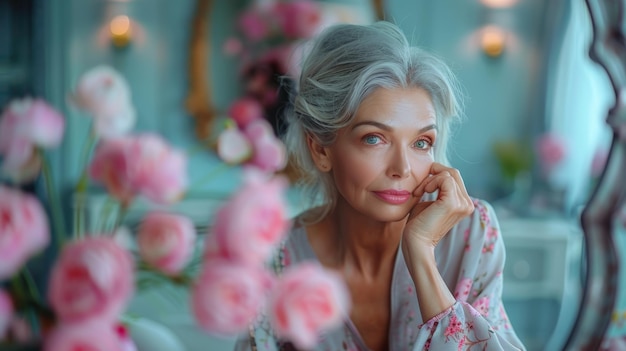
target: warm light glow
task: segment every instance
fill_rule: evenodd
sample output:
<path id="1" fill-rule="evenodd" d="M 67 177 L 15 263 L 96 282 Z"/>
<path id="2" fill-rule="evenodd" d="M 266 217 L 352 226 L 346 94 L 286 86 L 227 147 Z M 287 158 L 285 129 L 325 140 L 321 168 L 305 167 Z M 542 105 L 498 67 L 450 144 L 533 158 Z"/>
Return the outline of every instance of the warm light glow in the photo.
<path id="1" fill-rule="evenodd" d="M 488 56 L 492 57 L 496 57 L 501 55 L 504 49 L 505 45 L 506 34 L 501 28 L 494 26 L 489 26 L 482 29 L 481 40 L 481 45 L 484 51 Z"/>
<path id="2" fill-rule="evenodd" d="M 516 4 L 519 0 L 480 0 L 483 5 L 494 8 L 504 8 L 511 7 Z"/>
<path id="3" fill-rule="evenodd" d="M 131 39 L 131 22 L 128 16 L 120 15 L 113 18 L 110 23 L 110 29 L 111 37 L 112 41 L 115 46 L 122 47 L 127 46 Z"/>

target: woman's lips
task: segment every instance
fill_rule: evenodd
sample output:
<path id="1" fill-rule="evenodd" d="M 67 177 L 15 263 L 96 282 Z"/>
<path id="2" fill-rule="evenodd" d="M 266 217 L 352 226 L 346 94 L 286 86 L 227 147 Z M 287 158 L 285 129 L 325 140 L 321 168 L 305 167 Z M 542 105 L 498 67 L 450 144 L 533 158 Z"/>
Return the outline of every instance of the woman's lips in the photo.
<path id="1" fill-rule="evenodd" d="M 395 190 L 385 190 L 381 191 L 374 191 L 374 194 L 385 202 L 396 205 L 406 203 L 411 197 L 411 193 L 407 191 Z"/>

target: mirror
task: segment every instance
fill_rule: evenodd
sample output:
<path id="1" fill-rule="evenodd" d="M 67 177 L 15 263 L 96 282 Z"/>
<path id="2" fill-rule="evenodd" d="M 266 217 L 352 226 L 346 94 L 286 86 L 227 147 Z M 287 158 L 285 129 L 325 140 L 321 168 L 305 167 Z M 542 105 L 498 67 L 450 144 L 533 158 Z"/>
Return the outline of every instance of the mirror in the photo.
<path id="1" fill-rule="evenodd" d="M 371 2 L 378 18 L 389 18 L 404 28 L 415 44 L 427 47 L 444 57 L 458 73 L 468 95 L 468 119 L 460 129 L 458 145 L 476 145 L 470 150 L 460 150 L 452 157 L 453 165 L 461 169 L 469 189 L 479 196 L 489 199 L 502 214 L 500 218 L 507 247 L 507 266 L 505 276 L 505 305 L 514 326 L 530 350 L 583 349 L 598 349 L 606 333 L 617 298 L 618 252 L 614 239 L 615 225 L 613 217 L 621 207 L 624 195 L 618 179 L 624 179 L 624 143 L 626 126 L 621 93 L 626 83 L 624 33 L 624 1 L 606 0 L 566 1 L 509 1 L 512 7 L 492 8 L 484 1 L 457 2 L 451 1 L 425 2 L 379 0 Z M 577 138 L 591 129 L 597 130 L 591 152 L 606 134 L 590 121 L 592 113 L 606 119 L 614 135 L 606 165 L 594 184 L 589 174 L 590 162 L 567 165 L 565 173 L 548 180 L 543 172 L 535 145 L 538 138 L 547 132 L 573 133 L 571 138 Z M 210 68 L 212 51 L 217 50 L 210 21 L 213 1 L 197 0 L 188 68 L 190 87 L 187 103 L 188 112 L 195 118 L 197 136 L 204 141 L 211 133 L 211 125 L 217 114 L 212 97 Z M 507 154 L 503 162 L 497 151 L 498 137 L 513 144 L 513 176 L 507 176 Z M 577 113 L 574 119 L 571 114 L 581 101 L 591 100 L 589 90 L 609 92 Z M 488 24 L 504 29 L 504 38 L 487 36 Z M 584 65 L 588 80 L 575 74 Z M 563 180 L 573 173 L 578 174 L 576 182 Z M 531 154 L 531 160 L 519 162 L 525 152 Z M 537 310 L 546 313 L 548 318 L 535 318 Z M 604 116 L 610 99 L 616 100 Z M 517 148 L 521 142 L 525 148 L 520 155 Z M 588 154 L 583 157 L 590 161 L 593 155 Z M 578 80 L 569 80 L 574 74 Z"/>

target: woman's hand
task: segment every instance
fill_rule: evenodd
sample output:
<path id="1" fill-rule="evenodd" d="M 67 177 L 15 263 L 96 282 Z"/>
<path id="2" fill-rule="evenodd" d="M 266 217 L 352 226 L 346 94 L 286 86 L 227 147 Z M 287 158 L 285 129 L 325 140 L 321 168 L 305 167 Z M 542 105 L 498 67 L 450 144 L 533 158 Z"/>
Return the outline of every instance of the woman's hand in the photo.
<path id="1" fill-rule="evenodd" d="M 433 163 L 430 170 L 430 175 L 415 189 L 414 196 L 420 198 L 426 193 L 438 192 L 437 199 L 433 201 L 428 201 L 417 203 L 410 213 L 403 235 L 403 244 L 412 246 L 416 245 L 434 248 L 450 229 L 462 219 L 472 213 L 474 209 L 473 203 L 466 190 L 458 169 L 450 168 L 438 163 Z"/>

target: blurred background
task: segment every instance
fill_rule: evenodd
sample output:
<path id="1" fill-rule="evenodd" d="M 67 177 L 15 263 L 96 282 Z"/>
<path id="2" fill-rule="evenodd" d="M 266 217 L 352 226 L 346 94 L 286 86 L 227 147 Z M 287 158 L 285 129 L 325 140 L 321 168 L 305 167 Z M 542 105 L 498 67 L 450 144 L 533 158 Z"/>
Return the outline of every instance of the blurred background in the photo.
<path id="1" fill-rule="evenodd" d="M 464 123 L 455 128 L 450 155 L 451 164 L 460 170 L 470 194 L 490 201 L 498 212 L 507 248 L 504 300 L 513 325 L 530 350 L 557 349 L 567 336 L 577 312 L 581 282 L 582 232 L 577 218 L 602 170 L 611 135 L 603 120 L 614 99 L 605 72 L 588 58 L 587 51 L 592 36 L 590 19 L 583 0 L 331 0 L 310 0 L 314 7 L 302 6 L 303 13 L 293 13 L 300 26 L 278 37 L 261 34 L 270 29 L 245 16 L 253 9 L 265 7 L 271 0 L 125 0 L 0 0 L 0 107 L 15 97 L 35 96 L 44 98 L 66 115 L 68 124 L 64 145 L 51 158 L 58 188 L 62 189 L 67 206 L 73 206 L 72 189 L 80 174 L 80 154 L 86 139 L 88 120 L 66 102 L 80 74 L 97 65 L 108 64 L 128 78 L 138 115 L 137 130 L 158 132 L 180 148 L 197 151 L 190 162 L 190 178 L 199 179 L 220 165 L 208 142 L 232 103 L 243 96 L 252 96 L 263 104 L 268 119 L 281 131 L 280 111 L 285 101 L 275 75 L 297 72 L 298 53 L 306 38 L 325 26 L 337 22 L 369 23 L 381 18 L 399 24 L 412 43 L 440 55 L 456 73 L 466 94 Z M 168 327 L 188 350 L 228 349 L 233 341 L 205 335 L 195 329 L 183 306 L 155 291 L 137 297 L 130 309 Z M 222 198 L 238 185 L 238 170 L 232 167 L 208 182 L 192 189 L 193 199 L 200 201 Z M 202 218 L 207 219 L 211 209 L 182 204 Z M 100 206 L 99 189 L 93 188 L 91 206 Z M 293 211 L 303 206 L 294 188 Z M 622 327 L 624 318 L 617 313 L 614 322 Z M 209 223 L 200 218 L 197 225 L 205 230 Z"/>

